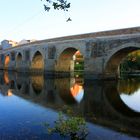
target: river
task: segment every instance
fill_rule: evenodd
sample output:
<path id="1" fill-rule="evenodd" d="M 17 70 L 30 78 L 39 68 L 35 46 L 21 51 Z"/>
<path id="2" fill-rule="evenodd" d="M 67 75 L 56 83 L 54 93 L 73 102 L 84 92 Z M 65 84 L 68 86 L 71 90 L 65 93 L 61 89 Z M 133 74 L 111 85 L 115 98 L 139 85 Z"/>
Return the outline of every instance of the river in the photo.
<path id="1" fill-rule="evenodd" d="M 81 77 L 76 76 L 75 78 L 63 78 L 51 79 L 46 76 L 42 75 L 29 75 L 21 73 L 1 71 L 0 74 L 0 139 L 5 140 L 18 139 L 28 140 L 35 139 L 44 140 L 48 139 L 53 140 L 57 139 L 59 140 L 63 139 L 59 135 L 55 134 L 51 136 L 47 134 L 47 130 L 45 124 L 46 122 L 53 126 L 54 122 L 57 118 L 60 111 L 64 112 L 68 109 L 72 110 L 75 116 L 78 115 L 83 117 L 86 121 L 88 126 L 89 132 L 87 139 L 107 139 L 105 140 L 114 139 L 133 139 L 140 139 L 140 78 L 124 78 L 117 80 L 102 81 L 100 80 L 86 80 Z"/>

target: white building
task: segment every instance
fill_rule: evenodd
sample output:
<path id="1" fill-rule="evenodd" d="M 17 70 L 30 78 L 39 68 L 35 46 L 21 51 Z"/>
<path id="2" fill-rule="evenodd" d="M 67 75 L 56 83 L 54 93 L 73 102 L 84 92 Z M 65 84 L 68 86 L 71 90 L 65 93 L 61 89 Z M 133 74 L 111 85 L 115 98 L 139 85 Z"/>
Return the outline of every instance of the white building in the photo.
<path id="1" fill-rule="evenodd" d="M 30 42 L 30 40 L 26 40 L 25 39 L 21 40 L 19 43 L 18 41 L 18 45 L 26 44 Z"/>

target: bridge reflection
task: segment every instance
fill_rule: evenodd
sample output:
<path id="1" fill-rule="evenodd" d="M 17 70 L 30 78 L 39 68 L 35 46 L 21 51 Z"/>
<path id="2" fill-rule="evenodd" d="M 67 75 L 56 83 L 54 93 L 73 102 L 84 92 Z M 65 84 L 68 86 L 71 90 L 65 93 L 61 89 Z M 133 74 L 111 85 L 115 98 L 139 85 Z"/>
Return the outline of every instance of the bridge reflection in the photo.
<path id="1" fill-rule="evenodd" d="M 72 95 L 78 103 L 79 102 L 82 100 L 84 93 L 83 86 L 76 83 L 70 88 L 70 90 Z"/>
<path id="2" fill-rule="evenodd" d="M 127 133 L 140 136 L 139 127 L 140 129 L 140 112 L 132 108 L 125 103 L 121 96 L 123 95 L 127 95 L 129 96 L 135 94 L 135 90 L 140 90 L 140 84 L 139 80 L 133 79 L 121 80 L 117 82 L 115 81 L 85 81 L 81 78 L 72 78 L 50 79 L 44 78 L 43 75 L 37 75 L 31 76 L 23 75 L 16 73 L 11 73 L 13 74 L 2 72 L 0 75 L 0 93 L 5 96 L 17 96 L 25 99 L 31 102 L 47 107 L 57 110 L 63 110 L 64 106 L 67 106 L 71 108 L 75 114 L 81 115 L 85 117 L 88 121 L 106 126 L 119 131 L 124 131 L 124 129 L 126 134 Z M 134 89 L 131 87 L 135 87 Z"/>
<path id="3" fill-rule="evenodd" d="M 36 94 L 40 94 L 44 86 L 44 79 L 43 75 L 39 76 L 41 75 L 35 75 L 37 76 L 32 76 L 31 79 L 32 87 L 34 91 Z"/>
<path id="4" fill-rule="evenodd" d="M 127 106 L 136 112 L 140 112 L 140 106 L 139 102 L 140 96 L 140 79 L 137 79 L 137 80 L 133 78 L 129 79 L 121 80 L 119 83 L 118 88 L 120 95 L 121 100 L 127 105 L 125 106 Z M 124 88 L 124 86 L 126 87 L 128 88 Z"/>

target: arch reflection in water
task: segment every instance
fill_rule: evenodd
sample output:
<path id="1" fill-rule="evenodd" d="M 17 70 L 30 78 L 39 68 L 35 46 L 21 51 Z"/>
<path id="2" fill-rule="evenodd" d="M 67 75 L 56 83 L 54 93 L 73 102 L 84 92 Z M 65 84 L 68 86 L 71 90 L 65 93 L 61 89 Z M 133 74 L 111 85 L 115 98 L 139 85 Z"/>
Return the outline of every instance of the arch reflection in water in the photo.
<path id="1" fill-rule="evenodd" d="M 44 79 L 43 75 L 35 75 L 37 76 L 33 76 L 31 77 L 32 87 L 34 91 L 37 95 L 40 94 L 44 86 Z"/>
<path id="2" fill-rule="evenodd" d="M 69 78 L 64 78 L 62 79 L 55 79 L 55 84 L 56 88 L 58 91 L 61 99 L 67 104 L 72 104 L 70 105 L 75 104 L 80 103 L 80 102 L 82 99 L 84 95 L 83 83 L 83 79 L 81 78 L 80 77 L 78 81 L 77 78 L 73 78 L 67 79 Z"/>
<path id="3" fill-rule="evenodd" d="M 140 112 L 140 101 L 139 103 L 140 99 L 140 81 L 137 79 L 128 79 L 126 80 L 121 80 L 119 85 L 120 97 L 121 99 L 128 107 L 136 112 Z"/>
<path id="4" fill-rule="evenodd" d="M 127 83 L 126 81 L 126 86 L 122 84 L 121 86 L 120 82 L 122 81 L 117 81 L 119 82 L 118 84 L 115 80 L 114 82 L 112 81 L 109 82 L 108 81 L 106 85 L 105 83 L 105 97 L 112 108 L 114 108 L 114 111 L 118 112 L 117 113 L 122 115 L 128 118 L 131 117 L 131 118 L 136 117 L 140 117 L 140 113 L 131 108 L 126 104 L 124 100 L 121 99 L 121 96 L 122 92 L 119 92 L 123 90 L 123 91 L 127 91 L 129 89 L 124 89 L 127 88 Z M 117 83 L 118 85 L 116 88 Z M 122 87 L 123 86 L 125 87 Z"/>
<path id="5" fill-rule="evenodd" d="M 75 100 L 79 103 L 80 103 L 83 98 L 84 94 L 83 84 L 82 86 L 83 83 L 80 83 L 79 81 L 79 83 L 75 81 L 75 78 L 74 80 L 75 82 L 73 84 L 70 88 L 70 91 Z"/>
<path id="6" fill-rule="evenodd" d="M 8 72 L 6 70 L 4 73 L 4 80 L 5 84 L 9 84 L 10 80 L 9 79 Z"/>

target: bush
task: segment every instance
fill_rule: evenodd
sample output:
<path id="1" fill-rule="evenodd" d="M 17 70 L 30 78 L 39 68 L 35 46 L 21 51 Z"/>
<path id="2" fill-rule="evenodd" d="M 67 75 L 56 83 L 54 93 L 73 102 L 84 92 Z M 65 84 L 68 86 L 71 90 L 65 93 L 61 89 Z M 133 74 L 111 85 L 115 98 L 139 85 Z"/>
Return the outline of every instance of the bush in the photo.
<path id="1" fill-rule="evenodd" d="M 84 119 L 80 117 L 71 117 L 73 116 L 67 117 L 65 116 L 61 113 L 59 113 L 58 120 L 55 121 L 55 125 L 54 128 L 48 128 L 48 130 L 49 134 L 58 133 L 63 137 L 70 137 L 71 139 L 72 140 L 85 140 L 88 134 L 88 129 L 87 131 L 86 123 Z"/>

